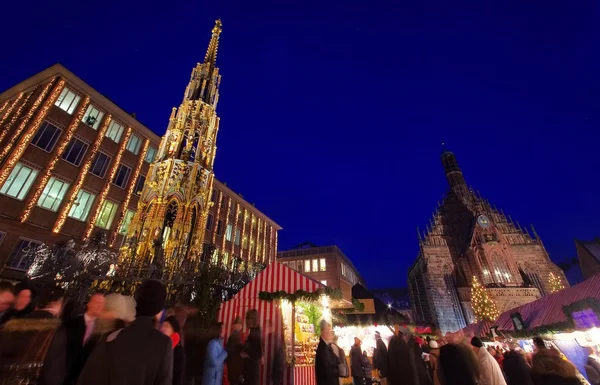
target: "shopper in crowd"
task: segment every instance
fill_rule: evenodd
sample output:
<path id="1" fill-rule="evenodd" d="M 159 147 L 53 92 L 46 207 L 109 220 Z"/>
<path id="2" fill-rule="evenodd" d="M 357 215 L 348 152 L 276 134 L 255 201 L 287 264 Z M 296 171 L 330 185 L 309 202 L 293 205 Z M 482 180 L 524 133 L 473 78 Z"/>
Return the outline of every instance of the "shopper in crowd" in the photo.
<path id="1" fill-rule="evenodd" d="M 203 373 L 205 357 L 208 344 L 210 340 L 210 334 L 204 323 L 204 317 L 197 307 L 190 307 L 188 315 L 184 327 L 184 348 L 186 360 L 186 381 L 192 385 L 201 384 Z"/>
<path id="2" fill-rule="evenodd" d="M 508 385 L 533 385 L 532 374 L 531 368 L 527 363 L 525 356 L 518 346 L 513 345 L 509 351 L 504 354 L 503 367 L 504 374 Z"/>
<path id="3" fill-rule="evenodd" d="M 493 346 L 489 346 L 487 349 L 490 354 L 496 361 L 501 369 L 503 368 L 503 360 L 504 358 L 502 354 L 497 348 Z"/>
<path id="4" fill-rule="evenodd" d="M 271 371 L 269 385 L 281 385 L 283 381 L 285 356 L 283 342 L 280 335 L 276 333 L 273 327 L 273 321 L 270 319 L 266 321 L 266 327 L 265 331 L 266 341 L 270 341 L 270 343 L 273 347 L 273 355 L 271 363 Z"/>
<path id="5" fill-rule="evenodd" d="M 316 385 L 339 385 L 339 371 L 338 360 L 331 346 L 333 335 L 331 325 L 327 322 L 323 320 L 320 324 L 320 328 L 321 332 L 320 339 L 316 352 L 315 361 L 315 369 Z"/>
<path id="6" fill-rule="evenodd" d="M 350 375 L 350 370 L 347 362 L 345 353 L 343 349 L 337 345 L 338 338 L 334 333 L 332 341 L 330 345 L 338 361 L 338 366 L 339 384 L 342 385 L 344 382 L 344 378 L 348 378 Z"/>
<path id="7" fill-rule="evenodd" d="M 411 336 L 408 340 L 408 346 L 411 351 L 411 355 L 414 359 L 415 364 L 415 368 L 420 385 L 431 385 L 432 381 L 428 371 L 427 366 L 423 358 L 423 350 L 421 345 L 424 341 L 420 336 L 414 337 Z"/>
<path id="8" fill-rule="evenodd" d="M 227 353 L 227 374 L 229 385 L 241 385 L 243 382 L 243 361 L 242 354 L 244 347 L 241 341 L 241 331 L 243 326 L 241 317 L 236 317 L 232 326 L 232 332 L 227 341 L 226 347 Z"/>
<path id="9" fill-rule="evenodd" d="M 364 384 L 367 385 L 372 385 L 373 374 L 372 373 L 373 368 L 366 351 L 363 351 L 361 356 L 362 364 L 363 369 L 365 377 Z"/>
<path id="10" fill-rule="evenodd" d="M 0 335 L 0 378 L 6 383 L 34 383 L 40 385 L 62 385 L 66 374 L 66 334 L 61 325 L 60 317 L 64 300 L 64 291 L 59 288 L 51 288 L 42 293 L 39 299 L 39 309 L 26 316 L 13 318 L 5 324 Z M 19 306 L 21 310 L 26 309 L 21 302 Z"/>
<path id="11" fill-rule="evenodd" d="M 2 324 L 14 318 L 22 318 L 32 313 L 35 309 L 36 292 L 33 287 L 33 286 L 26 282 L 21 282 L 14 286 L 15 296 L 14 304 L 12 309 L 6 311 L 2 319 Z"/>
<path id="12" fill-rule="evenodd" d="M 585 364 L 587 378 L 591 385 L 600 385 L 600 358 L 595 350 L 591 346 L 586 348 L 588 354 L 588 358 Z"/>
<path id="13" fill-rule="evenodd" d="M 173 376 L 172 385 L 183 385 L 185 381 L 185 355 L 183 347 L 181 343 L 180 330 L 180 326 L 175 314 L 167 317 L 161 325 L 161 331 L 167 336 L 171 338 L 173 350 Z"/>
<path id="14" fill-rule="evenodd" d="M 473 337 L 471 340 L 471 344 L 478 358 L 479 362 L 480 375 L 479 380 L 479 385 L 506 385 L 505 379 L 498 363 L 485 347 L 482 341 L 477 337 Z"/>
<path id="15" fill-rule="evenodd" d="M 136 292 L 136 320 L 126 327 L 112 332 L 97 345 L 87 362 L 78 380 L 79 385 L 101 385 L 116 384 L 139 385 L 172 385 L 173 351 L 171 339 L 160 332 L 157 328 L 166 304 L 166 288 L 161 282 L 154 280 L 145 280 Z"/>
<path id="16" fill-rule="evenodd" d="M 381 385 L 387 385 L 388 359 L 388 353 L 387 348 L 384 342 L 381 337 L 380 333 L 376 331 L 375 334 L 376 343 L 376 347 L 373 356 L 373 364 L 374 368 L 378 371 L 378 375 L 381 381 Z"/>
<path id="17" fill-rule="evenodd" d="M 532 357 L 532 368 L 534 384 L 539 385 L 578 385 L 581 383 L 577 377 L 577 369 L 572 363 L 562 358 L 557 350 L 547 348 L 544 341 L 541 337 L 534 337 L 533 341 L 535 351 Z"/>
<path id="18" fill-rule="evenodd" d="M 403 335 L 400 333 L 397 335 L 393 336 L 388 345 L 388 375 L 387 379 L 389 385 L 420 385 L 415 360 L 421 357 L 414 357 L 407 343 L 404 339 Z"/>
<path id="19" fill-rule="evenodd" d="M 4 315 L 11 310 L 14 304 L 15 300 L 15 289 L 11 282 L 5 281 L 0 281 L 0 325 L 4 324 L 3 323 Z"/>
<path id="20" fill-rule="evenodd" d="M 463 344 L 446 344 L 440 348 L 438 373 L 441 385 L 479 385 L 479 371 L 477 358 L 472 350 Z"/>
<path id="21" fill-rule="evenodd" d="M 244 359 L 243 373 L 244 379 L 244 385 L 259 385 L 260 369 L 262 358 L 262 335 L 259 323 L 259 318 L 257 310 L 251 309 L 246 312 L 246 325 L 249 331 L 248 335 L 245 342 L 243 355 Z"/>
<path id="22" fill-rule="evenodd" d="M 354 344 L 351 348 L 350 353 L 350 363 L 351 373 L 353 380 L 353 385 L 362 385 L 365 374 L 364 369 L 362 363 L 362 351 L 361 346 L 362 342 L 359 338 L 355 337 L 354 340 Z"/>
<path id="23" fill-rule="evenodd" d="M 438 342 L 434 340 L 430 340 L 429 345 L 429 370 L 430 376 L 434 385 L 440 385 L 439 374 L 439 358 L 440 350 Z"/>
<path id="24" fill-rule="evenodd" d="M 223 346 L 223 343 L 220 336 L 222 324 L 220 323 L 214 323 L 210 328 L 209 340 L 205 357 L 202 382 L 201 385 L 222 385 L 223 381 L 223 374 L 224 364 L 227 357 L 227 352 Z"/>

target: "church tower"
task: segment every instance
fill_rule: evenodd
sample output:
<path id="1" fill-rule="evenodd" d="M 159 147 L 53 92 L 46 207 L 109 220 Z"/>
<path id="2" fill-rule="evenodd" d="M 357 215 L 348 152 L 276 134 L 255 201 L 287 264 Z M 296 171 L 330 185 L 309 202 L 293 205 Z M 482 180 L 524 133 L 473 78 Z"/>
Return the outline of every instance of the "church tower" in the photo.
<path id="1" fill-rule="evenodd" d="M 162 139 L 155 162 L 151 164 L 146 182 L 140 197 L 138 208 L 129 228 L 127 244 L 122 248 L 121 263 L 141 267 L 153 265 L 170 275 L 179 270 L 184 263 L 193 268 L 197 268 L 202 251 L 208 211 L 213 203 L 209 200 L 214 178 L 213 169 L 216 152 L 216 140 L 219 127 L 219 118 L 216 112 L 219 95 L 220 75 L 216 63 L 219 40 L 222 29 L 221 21 L 217 19 L 203 63 L 198 63 L 192 71 L 190 80 L 185 90 L 180 108 L 173 108 L 166 132 Z"/>

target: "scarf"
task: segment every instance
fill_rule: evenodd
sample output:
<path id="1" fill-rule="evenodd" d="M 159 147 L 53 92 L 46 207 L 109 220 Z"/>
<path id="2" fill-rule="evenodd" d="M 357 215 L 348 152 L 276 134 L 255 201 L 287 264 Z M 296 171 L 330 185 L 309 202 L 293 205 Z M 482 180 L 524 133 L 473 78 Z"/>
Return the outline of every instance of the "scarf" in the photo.
<path id="1" fill-rule="evenodd" d="M 179 333 L 175 332 L 171 335 L 171 338 L 173 350 L 179 343 L 181 338 L 180 337 Z"/>

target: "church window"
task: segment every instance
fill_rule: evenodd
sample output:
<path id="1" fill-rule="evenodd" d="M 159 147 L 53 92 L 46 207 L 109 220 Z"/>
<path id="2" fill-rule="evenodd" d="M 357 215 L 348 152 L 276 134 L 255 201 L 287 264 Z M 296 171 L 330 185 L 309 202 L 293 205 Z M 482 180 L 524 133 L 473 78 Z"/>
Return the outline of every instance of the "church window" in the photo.
<path id="1" fill-rule="evenodd" d="M 136 135 L 135 134 L 131 134 L 131 135 L 128 142 L 126 147 L 128 151 L 129 151 L 136 155 L 138 154 L 142 143 L 142 139 Z"/>
<path id="2" fill-rule="evenodd" d="M 58 107 L 69 114 L 73 114 L 74 110 L 76 107 L 81 97 L 69 89 L 65 87 L 56 101 L 54 105 Z"/>
<path id="3" fill-rule="evenodd" d="M 0 189 L 0 193 L 10 196 L 19 200 L 23 200 L 31 187 L 36 178 L 38 171 L 19 162 L 15 166 L 7 179 Z"/>
<path id="4" fill-rule="evenodd" d="M 117 143 L 119 143 L 122 134 L 124 130 L 124 127 L 120 124 L 114 120 L 112 120 L 106 132 L 105 136 Z"/>
<path id="5" fill-rule="evenodd" d="M 95 225 L 101 228 L 108 230 L 111 228 L 112 222 L 116 213 L 118 205 L 114 202 L 109 201 L 105 200 L 102 205 L 97 219 Z"/>
<path id="6" fill-rule="evenodd" d="M 85 113 L 83 118 L 83 122 L 94 129 L 98 129 L 104 113 L 91 104 L 90 104 L 87 109 Z"/>
<path id="7" fill-rule="evenodd" d="M 79 190 L 75 201 L 71 207 L 68 216 L 75 219 L 82 221 L 86 221 L 88 215 L 91 207 L 95 199 L 95 195 L 84 190 Z"/>

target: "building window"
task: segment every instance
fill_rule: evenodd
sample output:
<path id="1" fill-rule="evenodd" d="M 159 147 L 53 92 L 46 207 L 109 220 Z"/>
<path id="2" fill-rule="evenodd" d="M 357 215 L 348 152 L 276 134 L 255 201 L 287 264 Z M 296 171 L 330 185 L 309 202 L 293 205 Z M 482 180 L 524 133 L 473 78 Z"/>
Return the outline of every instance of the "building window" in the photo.
<path id="1" fill-rule="evenodd" d="M 242 242 L 242 247 L 243 249 L 247 249 L 248 244 L 248 240 L 247 237 L 243 237 Z"/>
<path id="2" fill-rule="evenodd" d="M 320 280 L 321 284 L 325 285 L 326 287 L 327 285 L 327 280 L 321 280 L 321 282 Z"/>
<path id="3" fill-rule="evenodd" d="M 254 240 L 250 240 L 250 243 L 249 254 L 252 255 L 254 248 Z"/>
<path id="4" fill-rule="evenodd" d="M 326 260 L 325 258 L 321 258 L 319 264 L 320 262 L 320 271 L 326 271 Z"/>
<path id="5" fill-rule="evenodd" d="M 99 177 L 103 178 L 109 165 L 111 157 L 102 152 L 98 152 L 95 159 L 93 164 L 89 172 Z"/>
<path id="6" fill-rule="evenodd" d="M 227 241 L 231 241 L 233 229 L 231 224 L 228 224 L 226 230 L 226 239 Z"/>
<path id="7" fill-rule="evenodd" d="M 289 261 L 289 267 L 295 270 L 296 268 L 296 263 L 295 261 L 291 261 L 290 263 Z"/>
<path id="8" fill-rule="evenodd" d="M 96 108 L 91 104 L 90 104 L 87 109 L 85 114 L 83 118 L 83 122 L 94 129 L 98 129 L 104 113 Z"/>
<path id="9" fill-rule="evenodd" d="M 212 231 L 213 223 L 213 215 L 211 214 L 209 214 L 207 218 L 206 226 L 206 230 L 208 231 Z"/>
<path id="10" fill-rule="evenodd" d="M 342 276 L 347 277 L 346 267 L 344 263 L 342 263 L 341 266 L 341 272 Z"/>
<path id="11" fill-rule="evenodd" d="M 143 175 L 139 175 L 136 185 L 134 189 L 134 194 L 139 195 L 141 195 L 146 179 L 147 178 Z"/>
<path id="12" fill-rule="evenodd" d="M 82 221 L 86 221 L 87 217 L 95 198 L 95 195 L 84 190 L 79 190 L 76 199 L 69 212 L 69 217 Z"/>
<path id="13" fill-rule="evenodd" d="M 241 232 L 239 228 L 237 230 L 236 228 L 234 243 L 239 246 L 240 244 Z"/>
<path id="14" fill-rule="evenodd" d="M 95 225 L 101 228 L 108 230 L 110 229 L 118 206 L 116 203 L 109 201 L 104 201 L 101 207 L 100 213 L 96 221 Z"/>
<path id="15" fill-rule="evenodd" d="M 31 187 L 38 173 L 38 171 L 19 162 L 15 166 L 7 179 L 0 189 L 0 193 L 10 196 L 19 200 L 23 200 Z"/>
<path id="16" fill-rule="evenodd" d="M 122 222 L 122 224 L 119 230 L 119 234 L 126 235 L 128 232 L 128 230 L 135 212 L 131 210 L 127 210 Z"/>
<path id="17" fill-rule="evenodd" d="M 126 147 L 128 151 L 132 152 L 133 154 L 138 155 L 142 143 L 142 139 L 136 135 L 135 134 L 131 134 L 131 135 L 128 142 Z"/>
<path id="18" fill-rule="evenodd" d="M 18 242 L 10 254 L 8 260 L 7 267 L 20 270 L 27 270 L 30 266 L 33 261 L 35 254 L 34 249 L 43 244 L 38 241 L 25 238 L 20 238 Z"/>
<path id="19" fill-rule="evenodd" d="M 153 162 L 156 154 L 156 148 L 153 146 L 149 146 L 145 157 L 145 161 L 149 163 Z"/>
<path id="20" fill-rule="evenodd" d="M 314 272 L 318 272 L 319 270 L 318 264 L 318 260 L 317 259 L 313 259 L 312 262 L 312 271 Z"/>
<path id="21" fill-rule="evenodd" d="M 70 142 L 62 155 L 62 159 L 76 166 L 80 166 L 82 160 L 88 148 L 88 144 L 76 138 L 72 138 Z"/>
<path id="22" fill-rule="evenodd" d="M 213 202 L 213 204 L 216 200 L 216 190 L 213 189 L 211 196 L 211 202 Z"/>
<path id="23" fill-rule="evenodd" d="M 73 114 L 74 110 L 76 107 L 81 97 L 69 89 L 65 87 L 55 103 L 55 105 L 69 114 Z"/>
<path id="24" fill-rule="evenodd" d="M 114 179 L 113 183 L 119 187 L 123 188 L 127 187 L 126 186 L 132 169 L 122 164 L 120 164 Z"/>
<path id="25" fill-rule="evenodd" d="M 222 230 L 223 224 L 222 220 L 219 219 L 217 223 L 217 235 L 222 235 Z"/>
<path id="26" fill-rule="evenodd" d="M 122 134 L 124 130 L 124 127 L 120 124 L 113 120 L 110 124 L 105 135 L 107 137 L 117 143 L 119 142 Z"/>
<path id="27" fill-rule="evenodd" d="M 45 121 L 37 131 L 32 140 L 31 143 L 36 146 L 48 152 L 52 151 L 52 150 L 58 139 L 60 135 L 62 130 L 50 123 Z"/>
<path id="28" fill-rule="evenodd" d="M 303 272 L 303 266 L 302 261 L 297 261 L 296 264 L 297 268 L 299 272 Z"/>
<path id="29" fill-rule="evenodd" d="M 222 262 L 223 266 L 228 267 L 229 259 L 229 252 L 225 251 L 223 254 L 223 258 Z"/>
<path id="30" fill-rule="evenodd" d="M 282 265 L 287 266 L 288 266 L 288 262 L 282 262 Z"/>
<path id="31" fill-rule="evenodd" d="M 261 257 L 262 256 L 261 251 L 262 253 L 262 247 L 261 243 L 258 243 L 257 246 L 257 257 Z"/>
<path id="32" fill-rule="evenodd" d="M 53 177 L 51 177 L 37 203 L 41 207 L 48 209 L 52 211 L 57 211 L 67 190 L 69 186 L 69 183 L 64 182 Z"/>

